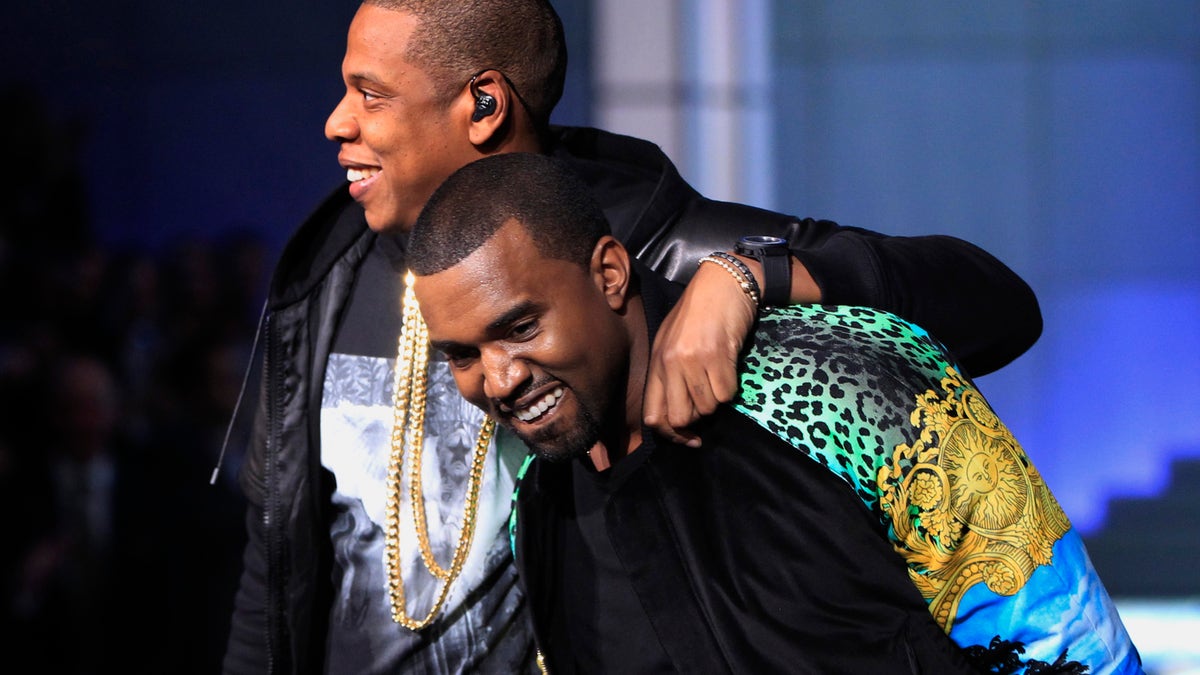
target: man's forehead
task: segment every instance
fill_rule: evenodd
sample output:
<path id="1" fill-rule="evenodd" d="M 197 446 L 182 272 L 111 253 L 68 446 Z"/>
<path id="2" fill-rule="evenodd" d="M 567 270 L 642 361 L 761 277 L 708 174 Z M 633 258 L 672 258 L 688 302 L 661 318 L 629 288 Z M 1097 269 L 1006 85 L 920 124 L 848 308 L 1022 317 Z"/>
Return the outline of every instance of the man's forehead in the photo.
<path id="1" fill-rule="evenodd" d="M 514 293 L 534 282 L 545 262 L 541 258 L 541 254 L 526 230 L 515 222 L 511 221 L 496 231 L 481 245 L 450 270 L 458 269 L 457 281 L 462 286 L 495 288 L 498 293 Z"/>
<path id="2" fill-rule="evenodd" d="M 406 56 L 410 40 L 418 25 L 418 19 L 409 12 L 387 9 L 370 5 L 362 5 L 352 21 L 348 32 L 347 59 L 364 52 L 379 56 L 402 58 Z"/>
<path id="3" fill-rule="evenodd" d="M 465 276 L 489 279 L 504 279 L 522 277 L 525 272 L 534 271 L 546 262 L 528 230 L 517 219 L 509 219 L 489 236 L 474 250 L 453 267 L 461 267 Z"/>
<path id="4" fill-rule="evenodd" d="M 503 232 L 503 227 L 460 261 L 443 270 L 416 280 L 415 291 L 418 295 L 460 296 L 466 294 L 479 295 L 481 291 L 491 290 L 507 293 L 529 261 L 525 258 L 525 241 Z"/>
<path id="5" fill-rule="evenodd" d="M 473 322 L 491 322 L 517 304 L 541 305 L 555 294 L 569 272 L 564 261 L 544 258 L 525 228 L 515 221 L 509 221 L 465 258 L 443 271 L 417 279 L 414 291 L 422 303 L 433 302 L 439 305 L 429 307 L 428 317 L 435 323 L 446 322 L 461 326 L 466 319 L 465 313 L 471 311 Z"/>

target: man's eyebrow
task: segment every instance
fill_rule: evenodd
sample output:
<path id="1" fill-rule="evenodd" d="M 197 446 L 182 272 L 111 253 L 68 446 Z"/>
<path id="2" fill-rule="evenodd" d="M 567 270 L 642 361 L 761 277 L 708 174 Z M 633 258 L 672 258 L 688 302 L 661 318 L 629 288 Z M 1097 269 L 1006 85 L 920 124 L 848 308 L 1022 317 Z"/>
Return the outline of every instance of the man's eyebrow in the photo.
<path id="1" fill-rule="evenodd" d="M 379 86 L 383 84 L 382 80 L 368 72 L 355 72 L 347 75 L 347 81 L 354 85 L 370 84 L 369 85 Z"/>
<path id="2" fill-rule="evenodd" d="M 525 316 L 537 310 L 539 304 L 531 300 L 525 300 L 511 307 L 489 323 L 486 328 L 486 332 L 491 333 L 505 328 Z M 446 353 L 471 347 L 465 344 L 452 340 L 430 340 L 430 346 L 434 349 Z"/>
<path id="3" fill-rule="evenodd" d="M 448 340 L 431 340 L 430 343 L 431 348 L 437 351 L 448 354 L 463 348 L 462 344 L 456 341 Z"/>
<path id="4" fill-rule="evenodd" d="M 489 324 L 488 329 L 490 331 L 504 328 L 523 317 L 534 312 L 539 305 L 531 300 L 524 300 L 513 306 L 498 317 Z"/>

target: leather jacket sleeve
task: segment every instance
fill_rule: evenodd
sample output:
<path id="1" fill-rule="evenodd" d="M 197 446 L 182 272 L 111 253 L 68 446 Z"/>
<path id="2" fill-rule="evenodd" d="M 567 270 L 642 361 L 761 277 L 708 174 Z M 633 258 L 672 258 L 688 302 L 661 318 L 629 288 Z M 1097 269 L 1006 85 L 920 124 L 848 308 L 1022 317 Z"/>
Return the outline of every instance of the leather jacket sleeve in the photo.
<path id="1" fill-rule="evenodd" d="M 262 507 L 250 501 L 246 512 L 248 540 L 243 559 L 243 570 L 234 602 L 234 608 L 229 637 L 222 670 L 226 675 L 239 674 L 259 674 L 268 672 L 268 649 L 266 638 L 267 575 L 265 553 L 262 538 Z"/>
<path id="2" fill-rule="evenodd" d="M 269 672 L 269 647 L 267 643 L 268 567 L 266 554 L 264 517 L 265 491 L 263 469 L 265 442 L 264 413 L 259 407 L 254 417 L 251 434 L 239 476 L 239 481 L 246 498 L 245 524 L 247 540 L 243 556 L 242 572 L 235 597 L 229 636 L 222 671 L 225 675 L 242 674 L 259 674 Z"/>
<path id="3" fill-rule="evenodd" d="M 921 326 L 943 342 L 969 374 L 976 377 L 998 370 L 1026 351 L 1042 333 L 1042 316 L 1033 290 L 1013 271 L 985 251 L 965 241 L 949 236 L 893 237 L 858 228 L 840 226 L 831 221 L 796 218 L 752 207 L 702 199 L 694 200 L 676 220 L 633 249 L 639 258 L 674 281 L 686 282 L 694 272 L 697 259 L 715 250 L 731 250 L 737 237 L 749 234 L 771 234 L 787 238 L 797 259 L 804 264 L 821 289 L 823 303 L 861 305 L 889 311 Z"/>
<path id="4" fill-rule="evenodd" d="M 945 344 L 967 373 L 977 378 L 1000 369 L 1029 349 L 1041 334 L 1043 325 L 1039 304 L 1031 288 L 1012 270 L 984 250 L 968 242 L 950 236 L 890 237 L 860 229 L 834 227 L 828 235 L 792 249 L 797 258 L 804 263 L 818 284 L 826 303 L 864 305 L 889 311 L 920 325 Z"/>

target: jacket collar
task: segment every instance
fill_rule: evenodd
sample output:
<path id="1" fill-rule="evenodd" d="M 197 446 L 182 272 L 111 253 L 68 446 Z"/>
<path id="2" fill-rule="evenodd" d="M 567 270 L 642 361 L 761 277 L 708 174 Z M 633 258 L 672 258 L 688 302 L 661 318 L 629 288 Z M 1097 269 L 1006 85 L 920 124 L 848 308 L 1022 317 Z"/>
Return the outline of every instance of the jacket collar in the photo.
<path id="1" fill-rule="evenodd" d="M 375 235 L 367 226 L 363 209 L 349 196 L 348 183 L 343 183 L 325 198 L 297 230 L 284 249 L 271 281 L 269 300 L 270 309 L 287 304 L 308 294 L 327 277 L 331 268 L 353 248 L 359 252 L 359 257 L 370 249 L 366 245 L 374 240 Z"/>
<path id="2" fill-rule="evenodd" d="M 676 221 L 680 207 L 699 198 L 699 194 L 681 178 L 676 168 L 657 145 L 644 140 L 587 127 L 552 127 L 549 154 L 567 161 L 602 204 L 615 236 L 624 242 L 633 255 L 641 255 L 643 251 L 657 243 L 663 232 L 662 224 Z"/>

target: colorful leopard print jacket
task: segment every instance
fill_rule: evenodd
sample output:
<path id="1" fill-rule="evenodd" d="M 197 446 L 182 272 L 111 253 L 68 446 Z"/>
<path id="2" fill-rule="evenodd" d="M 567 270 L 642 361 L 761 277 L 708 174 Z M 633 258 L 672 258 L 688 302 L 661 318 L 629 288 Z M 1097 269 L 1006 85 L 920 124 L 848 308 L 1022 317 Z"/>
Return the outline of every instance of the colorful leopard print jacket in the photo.
<path id="1" fill-rule="evenodd" d="M 907 562 L 909 576 L 939 624 L 983 673 L 1142 673 L 1139 656 L 1085 550 L 1084 544 L 1026 454 L 968 377 L 951 360 L 946 350 L 926 331 L 889 313 L 861 307 L 795 306 L 764 314 L 742 360 L 740 396 L 733 407 L 838 477 L 879 520 L 894 550 Z M 517 511 L 514 507 L 509 528 L 515 545 Z M 531 459 L 519 470 L 518 489 Z"/>
<path id="2" fill-rule="evenodd" d="M 1124 673 L 1141 671 L 1137 654 L 1080 538 L 1027 455 L 970 380 L 949 360 L 947 351 L 924 330 L 889 313 L 859 307 L 797 306 L 765 314 L 742 362 L 740 399 L 734 407 L 841 478 L 885 527 L 894 550 L 907 561 L 911 581 L 925 597 L 936 620 L 985 672 Z"/>

